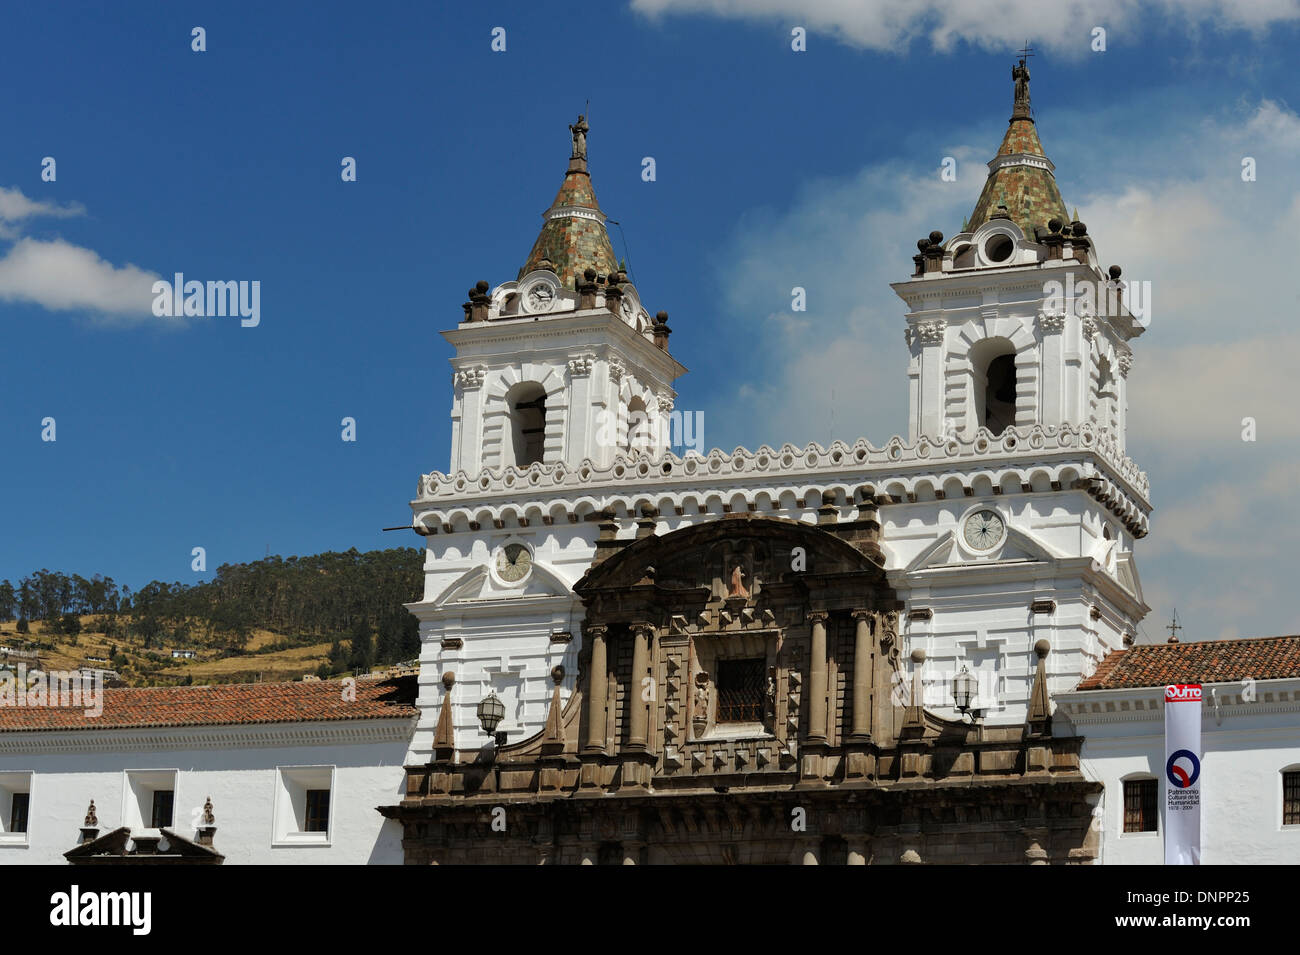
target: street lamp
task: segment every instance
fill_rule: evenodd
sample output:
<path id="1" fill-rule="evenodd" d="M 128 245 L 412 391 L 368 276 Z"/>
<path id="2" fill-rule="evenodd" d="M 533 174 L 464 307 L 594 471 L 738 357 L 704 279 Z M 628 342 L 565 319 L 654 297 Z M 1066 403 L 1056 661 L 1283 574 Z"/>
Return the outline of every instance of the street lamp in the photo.
<path id="1" fill-rule="evenodd" d="M 981 710 L 973 708 L 971 704 L 976 695 L 976 680 L 964 664 L 955 677 L 953 683 L 953 695 L 956 709 L 964 716 L 969 716 L 973 720 L 978 720 L 982 714 Z"/>
<path id="2" fill-rule="evenodd" d="M 481 700 L 477 708 L 477 715 L 485 735 L 493 737 L 497 747 L 505 746 L 507 735 L 505 731 L 495 732 L 505 714 L 505 707 L 494 691 L 490 691 L 488 695 Z"/>

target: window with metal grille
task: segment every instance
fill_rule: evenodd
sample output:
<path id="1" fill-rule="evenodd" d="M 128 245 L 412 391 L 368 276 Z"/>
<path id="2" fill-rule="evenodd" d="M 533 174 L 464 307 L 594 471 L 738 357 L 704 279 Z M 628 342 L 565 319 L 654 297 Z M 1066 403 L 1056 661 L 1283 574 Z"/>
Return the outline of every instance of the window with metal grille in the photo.
<path id="1" fill-rule="evenodd" d="M 1140 779 L 1124 781 L 1124 832 L 1155 832 L 1158 827 L 1158 781 L 1154 779 Z"/>
<path id="2" fill-rule="evenodd" d="M 304 832 L 328 832 L 329 802 L 330 793 L 328 789 L 306 790 L 306 804 Z"/>
<path id="3" fill-rule="evenodd" d="M 765 659 L 722 660 L 718 662 L 716 683 L 717 693 L 716 722 L 759 722 L 762 718 L 765 687 Z"/>
<path id="4" fill-rule="evenodd" d="M 28 826 L 29 804 L 30 794 L 15 792 L 11 798 L 11 811 L 9 833 L 26 833 Z"/>
<path id="5" fill-rule="evenodd" d="M 152 798 L 151 828 L 159 829 L 172 826 L 174 795 L 174 790 L 154 790 Z"/>
<path id="6" fill-rule="evenodd" d="M 1300 825 L 1300 771 L 1289 771 L 1283 773 L 1283 825 Z"/>

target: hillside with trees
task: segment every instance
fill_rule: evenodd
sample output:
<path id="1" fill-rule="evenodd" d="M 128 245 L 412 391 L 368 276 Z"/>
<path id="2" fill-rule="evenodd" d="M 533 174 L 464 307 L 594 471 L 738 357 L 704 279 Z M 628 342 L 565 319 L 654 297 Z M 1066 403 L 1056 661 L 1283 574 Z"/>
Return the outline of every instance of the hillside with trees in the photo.
<path id="1" fill-rule="evenodd" d="M 17 581 L 0 580 L 0 623 L 14 622 L 12 642 L 25 643 L 60 658 L 75 658 L 83 646 L 87 657 L 103 654 L 133 682 L 173 682 L 186 666 L 173 663 L 170 650 L 192 650 L 199 662 L 282 653 L 291 661 L 320 661 L 315 670 L 319 676 L 368 671 L 372 666 L 411 659 L 419 655 L 418 623 L 402 606 L 421 596 L 423 551 L 409 547 L 391 550 L 332 552 L 302 557 L 270 557 L 252 563 L 220 565 L 211 581 L 189 584 L 152 581 L 134 592 L 99 574 L 89 578 L 42 569 Z M 242 678 L 265 669 L 250 659 L 246 670 L 238 660 L 207 670 Z M 320 652 L 300 652 L 318 646 Z"/>

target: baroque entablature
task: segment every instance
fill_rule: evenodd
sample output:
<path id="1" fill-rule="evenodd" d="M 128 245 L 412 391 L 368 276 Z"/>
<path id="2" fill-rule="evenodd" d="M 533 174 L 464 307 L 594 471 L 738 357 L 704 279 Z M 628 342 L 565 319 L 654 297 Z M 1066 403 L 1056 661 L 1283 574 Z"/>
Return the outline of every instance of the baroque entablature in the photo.
<path id="1" fill-rule="evenodd" d="M 1060 490 L 1080 483 L 1140 537 L 1149 530 L 1149 481 L 1103 431 L 1086 424 L 1078 428 L 1012 427 L 996 438 L 983 429 L 938 443 L 923 437 L 911 445 L 896 437 L 880 449 L 861 439 L 852 446 L 837 441 L 827 448 L 813 442 L 802 449 L 788 444 L 777 450 L 764 446 L 753 452 L 738 447 L 730 456 L 716 449 L 707 456 L 619 455 L 605 468 L 586 461 L 578 468 L 559 464 L 485 470 L 478 475 L 429 473 L 422 477 L 413 506 L 415 528 L 423 533 L 456 532 L 507 520 L 540 524 L 576 519 L 612 506 L 634 513 L 641 504 L 657 507 L 661 514 L 801 509 L 811 501 L 852 503 L 864 488 L 890 503 L 964 496 L 968 487 L 975 494 Z"/>

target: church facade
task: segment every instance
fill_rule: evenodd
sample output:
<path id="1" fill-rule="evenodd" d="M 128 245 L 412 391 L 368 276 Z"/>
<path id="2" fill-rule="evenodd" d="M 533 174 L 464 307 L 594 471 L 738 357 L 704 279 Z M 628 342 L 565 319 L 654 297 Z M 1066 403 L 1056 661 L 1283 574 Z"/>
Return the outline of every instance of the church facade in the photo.
<path id="1" fill-rule="evenodd" d="M 671 454 L 676 379 L 686 371 L 670 351 L 668 315 L 651 315 L 613 255 L 588 170 L 586 120 L 578 119 L 565 178 L 531 252 L 513 282 L 476 284 L 448 341 L 454 346 L 451 468 L 422 476 L 411 508 L 427 547 L 425 595 L 408 608 L 421 620 L 420 717 L 407 761 L 407 797 L 383 812 L 402 821 L 407 861 L 819 861 L 931 861 L 951 851 L 970 861 L 1090 861 L 1096 854 L 1090 818 L 1100 787 L 1080 774 L 1078 738 L 1051 731 L 1051 695 L 1076 688 L 1107 654 L 1130 644 L 1146 608 L 1132 552 L 1149 528 L 1149 482 L 1125 452 L 1126 381 L 1141 326 L 1125 305 L 1117 267 L 1104 272 L 1086 225 L 1069 217 L 1029 108 L 1028 70 L 1016 68 L 1013 113 L 978 202 L 958 235 L 922 237 L 910 273 L 892 286 L 903 303 L 910 419 L 905 439 Z M 478 711 L 500 705 L 499 744 L 485 734 Z M 970 699 L 953 697 L 957 680 L 971 687 Z"/>

